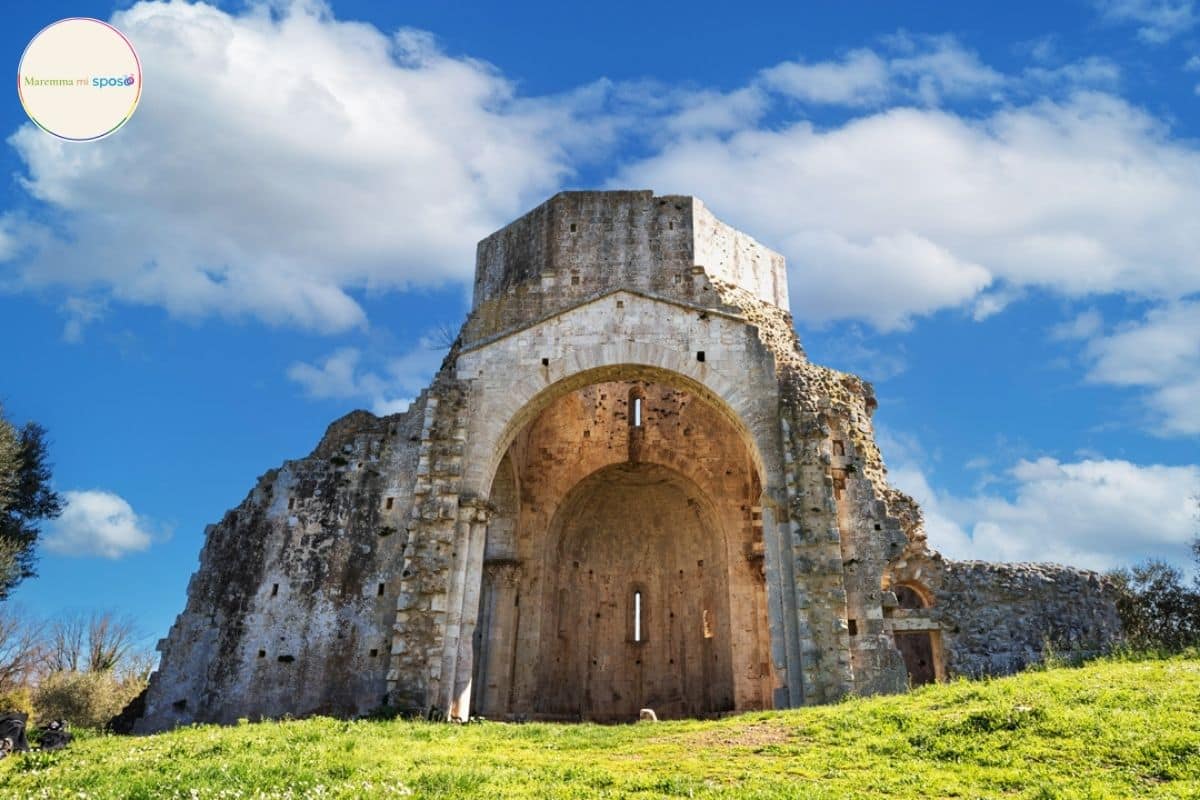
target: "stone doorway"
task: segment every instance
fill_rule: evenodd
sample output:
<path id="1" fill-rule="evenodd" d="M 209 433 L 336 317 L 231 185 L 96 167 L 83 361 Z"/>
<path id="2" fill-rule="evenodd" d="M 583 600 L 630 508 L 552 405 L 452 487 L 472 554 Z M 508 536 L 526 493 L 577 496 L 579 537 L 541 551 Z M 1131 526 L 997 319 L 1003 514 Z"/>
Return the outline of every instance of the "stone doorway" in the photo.
<path id="1" fill-rule="evenodd" d="M 936 672 L 935 651 L 932 632 L 927 631 L 895 632 L 895 640 L 909 675 L 910 685 L 914 687 L 936 682 L 937 678 Z"/>
<path id="2" fill-rule="evenodd" d="M 547 603 L 539 665 L 542 688 L 535 711 L 549 717 L 575 717 L 600 721 L 636 720 L 640 708 L 649 707 L 665 718 L 706 716 L 734 709 L 724 539 L 709 503 L 679 474 L 656 465 L 633 464 L 612 466 L 586 479 L 573 491 L 552 526 L 560 544 L 549 567 L 551 602 Z"/>

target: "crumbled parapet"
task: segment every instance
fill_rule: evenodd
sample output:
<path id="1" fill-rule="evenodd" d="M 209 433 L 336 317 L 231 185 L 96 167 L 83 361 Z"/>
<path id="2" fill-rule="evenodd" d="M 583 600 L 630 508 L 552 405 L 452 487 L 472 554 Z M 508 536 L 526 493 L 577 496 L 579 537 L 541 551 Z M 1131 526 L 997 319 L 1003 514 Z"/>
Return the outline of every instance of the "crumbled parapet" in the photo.
<path id="1" fill-rule="evenodd" d="M 909 547 L 924 548 L 924 536 L 918 537 L 920 512 L 913 500 L 886 483 L 886 468 L 875 441 L 871 416 L 877 405 L 872 386 L 856 376 L 811 363 L 805 356 L 788 313 L 740 288 L 714 281 L 723 302 L 740 310 L 775 357 L 780 386 L 780 411 L 787 458 L 787 514 L 791 524 L 800 611 L 804 617 L 801 655 L 805 662 L 805 702 L 828 702 L 849 693 L 893 692 L 904 687 L 907 676 L 885 618 L 881 583 L 888 563 Z"/>

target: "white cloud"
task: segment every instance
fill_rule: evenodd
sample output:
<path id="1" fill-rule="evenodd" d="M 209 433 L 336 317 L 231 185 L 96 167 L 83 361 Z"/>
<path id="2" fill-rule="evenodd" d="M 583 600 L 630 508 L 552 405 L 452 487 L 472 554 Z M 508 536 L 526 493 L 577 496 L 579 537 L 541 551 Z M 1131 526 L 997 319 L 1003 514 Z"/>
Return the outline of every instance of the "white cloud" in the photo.
<path id="1" fill-rule="evenodd" d="M 1090 363 L 1088 378 L 1091 382 L 1126 387 L 1140 387 L 1148 390 L 1147 403 L 1156 416 L 1154 422 L 1158 432 L 1168 435 L 1200 435 L 1200 299 L 1170 304 L 1150 310 L 1143 320 L 1123 325 L 1110 334 L 1093 338 L 1086 347 L 1086 355 Z"/>
<path id="2" fill-rule="evenodd" d="M 320 399 L 353 397 L 362 393 L 359 378 L 355 375 L 361 354 L 356 348 L 343 348 L 332 353 L 316 365 L 303 362 L 296 362 L 288 369 L 287 374 L 290 379 L 302 385 L 309 396 Z"/>
<path id="3" fill-rule="evenodd" d="M 981 321 L 1001 312 L 1006 309 L 1009 305 L 1022 297 L 1024 292 L 1021 288 L 1009 285 L 1000 285 L 993 284 L 987 291 L 974 299 L 971 310 L 972 320 Z"/>
<path id="4" fill-rule="evenodd" d="M 767 97 L 758 87 L 750 86 L 727 93 L 705 90 L 677 93 L 671 98 L 671 104 L 679 107 L 667 120 L 667 129 L 677 134 L 692 135 L 711 133 L 720 133 L 736 130 L 750 122 L 758 120 L 764 112 L 768 103 Z"/>
<path id="5" fill-rule="evenodd" d="M 609 185 L 646 185 L 662 191 L 698 194 L 721 217 L 781 250 L 790 259 L 794 311 L 809 322 L 851 317 L 869 320 L 882 330 L 903 327 L 914 317 L 940 309 L 974 306 L 983 293 L 1039 287 L 1073 298 L 1114 292 L 1170 300 L 1200 289 L 1200 163 L 1200 149 L 1171 138 L 1161 121 L 1110 94 L 1078 91 L 1063 100 L 1004 106 L 976 120 L 936 109 L 895 108 L 863 115 L 824 130 L 804 121 L 766 129 L 748 127 L 730 135 L 681 138 L 650 157 L 622 169 Z"/>
<path id="6" fill-rule="evenodd" d="M 65 505 L 61 516 L 51 521 L 43 541 L 49 551 L 68 556 L 97 556 L 112 559 L 148 549 L 156 537 L 155 526 L 149 520 L 135 513 L 129 503 L 117 494 L 103 490 L 63 491 Z"/>
<path id="7" fill-rule="evenodd" d="M 446 353 L 446 347 L 438 345 L 431 336 L 423 336 L 413 348 L 399 356 L 384 360 L 373 370 L 360 368 L 363 354 L 357 349 L 350 347 L 337 350 L 315 364 L 304 362 L 293 363 L 287 370 L 287 376 L 302 387 L 308 396 L 319 399 L 363 400 L 369 404 L 373 413 L 381 416 L 405 411 L 416 395 L 426 386 L 439 367 Z"/>
<path id="8" fill-rule="evenodd" d="M 887 97 L 890 80 L 888 65 L 881 56 L 868 49 L 858 49 L 846 53 L 841 60 L 814 63 L 785 62 L 765 70 L 762 75 L 763 83 L 771 89 L 810 103 L 846 105 L 873 105 L 881 102 Z"/>
<path id="9" fill-rule="evenodd" d="M 1147 43 L 1159 44 L 1191 29 L 1200 21 L 1194 0 L 1096 0 L 1097 7 L 1106 19 L 1119 23 L 1129 23 L 1138 25 L 1138 37 Z"/>
<path id="10" fill-rule="evenodd" d="M 949 558 L 1003 561 L 1049 561 L 1102 570 L 1127 565 L 1152 557 L 1165 559 L 1185 568 L 1190 564 L 1189 542 L 1195 534 L 1195 505 L 1192 499 L 1200 489 L 1200 466 L 1139 465 L 1124 460 L 1088 459 L 1069 463 L 1045 457 L 1034 460 L 1020 460 L 1005 476 L 1012 490 L 1004 495 L 994 490 L 961 497 L 934 490 L 916 461 L 900 459 L 888 475 L 895 486 L 913 495 L 923 507 L 930 544 Z"/>
<path id="11" fill-rule="evenodd" d="M 1103 328 L 1103 318 L 1097 310 L 1089 309 L 1080 313 L 1070 320 L 1059 324 L 1053 327 L 1050 332 L 1051 339 L 1059 341 L 1088 340 L 1100 333 Z"/>
<path id="12" fill-rule="evenodd" d="M 24 286 L 62 284 L 75 292 L 104 289 L 123 301 L 163 305 L 176 315 L 246 315 L 326 331 L 362 326 L 365 313 L 349 293 L 464 280 L 471 275 L 475 242 L 557 188 L 587 147 L 607 134 L 576 119 L 571 96 L 533 102 L 516 97 L 512 83 L 483 62 L 447 56 L 426 34 L 406 30 L 389 37 L 370 25 L 337 21 L 325 7 L 311 2 L 252 5 L 243 15 L 176 1 L 137 4 L 113 17 L 137 47 L 146 73 L 145 91 L 134 118 L 117 136 L 83 147 L 63 143 L 26 124 L 9 139 L 29 171 L 22 184 L 61 219 L 59 234 L 19 269 Z M 0 255 L 11 248 L 0 230 Z"/>
<path id="13" fill-rule="evenodd" d="M 1079 87 L 1087 86 L 1100 87 L 1112 87 L 1119 83 L 1121 78 L 1121 70 L 1118 64 L 1107 58 L 1092 56 L 1079 61 L 1052 66 L 1036 66 L 1028 68 L 1022 73 L 1025 80 L 1033 86 L 1052 87 L 1056 86 Z"/>
<path id="14" fill-rule="evenodd" d="M 102 299 L 92 299 L 84 297 L 68 297 L 60 307 L 60 312 L 67 316 L 62 335 L 63 340 L 72 343 L 77 343 L 83 340 L 83 332 L 86 326 L 102 318 L 107 310 L 107 303 Z"/>
<path id="15" fill-rule="evenodd" d="M 903 81 L 911 82 L 914 94 L 927 104 L 934 104 L 945 98 L 970 97 L 1002 86 L 1006 81 L 1002 75 L 981 62 L 977 55 L 964 48 L 951 36 L 914 37 L 905 33 L 889 38 L 893 45 L 905 54 L 893 59 L 890 66 L 893 74 Z"/>
<path id="16" fill-rule="evenodd" d="M 884 330 L 903 328 L 920 316 L 955 308 L 985 319 L 1036 286 L 1073 298 L 1120 292 L 1167 302 L 1200 290 L 1200 148 L 1172 136 L 1162 121 L 1111 94 L 1078 89 L 1115 78 L 1116 68 L 1103 58 L 1000 74 L 951 37 L 894 35 L 828 62 L 778 64 L 730 91 L 599 80 L 562 95 L 521 98 L 510 81 L 485 63 L 445 54 L 428 34 L 407 29 L 388 36 L 370 25 L 337 21 L 324 6 L 305 3 L 254 5 L 240 15 L 178 1 L 138 4 L 114 18 L 140 48 L 149 78 L 139 112 L 120 134 L 82 149 L 59 142 L 26 125 L 9 139 L 28 168 L 24 187 L 48 207 L 44 225 L 0 217 L 0 258 L 31 249 L 36 255 L 13 263 L 3 288 L 59 287 L 95 306 L 66 305 L 65 337 L 76 338 L 105 301 L 157 304 L 181 316 L 246 316 L 331 332 L 367 324 L 355 294 L 469 279 L 475 241 L 551 194 L 581 165 L 631 136 L 648 156 L 616 169 L 608 185 L 699 195 L 719 214 L 790 257 L 795 312 L 808 322 L 863 319 Z M 800 119 L 807 104 L 845 105 L 854 115 L 825 129 Z M 964 115 L 937 106 L 964 97 L 977 109 Z M 1024 102 L 1034 91 L 1055 98 Z"/>
<path id="17" fill-rule="evenodd" d="M 976 296 L 991 282 L 991 274 L 980 265 L 959 259 L 947 249 L 920 235 L 902 230 L 852 238 L 832 229 L 796 232 L 780 239 L 779 243 L 792 261 L 808 269 L 820 263 L 821 280 L 819 286 L 801 284 L 805 296 L 799 303 L 809 320 L 864 316 L 884 330 L 905 327 L 912 315 L 932 312 L 942 307 L 959 305 Z M 867 312 L 862 306 L 868 297 L 879 304 Z"/>
<path id="18" fill-rule="evenodd" d="M 9 215 L 0 215 L 0 262 L 9 260 L 16 256 L 19 248 L 19 238 L 13 229 L 13 221 Z"/>
<path id="19" fill-rule="evenodd" d="M 917 101 L 929 105 L 935 105 L 947 98 L 968 97 L 1001 87 L 1006 81 L 1001 74 L 983 64 L 974 53 L 966 50 L 952 37 L 916 37 L 902 33 L 887 38 L 883 55 L 871 49 L 855 49 L 844 54 L 839 60 L 810 63 L 802 62 L 784 62 L 761 72 L 761 82 L 765 87 L 806 103 L 854 106 L 874 106 L 898 99 Z"/>

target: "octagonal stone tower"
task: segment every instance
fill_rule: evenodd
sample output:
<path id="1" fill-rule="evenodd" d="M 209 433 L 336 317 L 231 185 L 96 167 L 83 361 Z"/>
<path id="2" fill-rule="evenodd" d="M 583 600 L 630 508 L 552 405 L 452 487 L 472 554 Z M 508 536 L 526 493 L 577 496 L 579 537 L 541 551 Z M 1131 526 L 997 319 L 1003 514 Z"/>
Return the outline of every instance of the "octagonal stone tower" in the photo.
<path id="1" fill-rule="evenodd" d="M 716 219 L 697 198 L 622 191 L 559 194 L 479 244 L 473 308 L 431 385 L 405 413 L 382 418 L 358 410 L 332 424 L 312 455 L 266 473 L 243 503 L 210 528 L 185 609 L 164 641 L 137 729 L 150 732 L 182 723 L 322 713 L 351 716 L 383 706 L 437 718 L 633 720 L 644 706 L 665 717 L 704 716 L 832 701 L 848 693 L 889 692 L 956 674 L 1004 674 L 1038 659 L 1047 640 L 1061 650 L 1096 651 L 1120 632 L 1108 586 L 1095 574 L 1054 566 L 948 562 L 927 548 L 916 503 L 888 486 L 870 420 L 876 401 L 869 383 L 807 361 L 787 311 L 787 272 L 782 256 Z"/>

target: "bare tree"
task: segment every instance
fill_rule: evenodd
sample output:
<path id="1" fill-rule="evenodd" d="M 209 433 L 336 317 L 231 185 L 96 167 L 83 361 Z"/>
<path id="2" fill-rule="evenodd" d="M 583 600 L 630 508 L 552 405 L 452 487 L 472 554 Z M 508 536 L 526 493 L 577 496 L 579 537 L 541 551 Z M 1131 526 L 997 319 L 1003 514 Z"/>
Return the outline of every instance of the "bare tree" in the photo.
<path id="1" fill-rule="evenodd" d="M 117 670 L 119 678 L 124 681 L 146 682 L 158 665 L 158 655 L 153 651 L 146 649 L 138 649 L 128 653 Z"/>
<path id="2" fill-rule="evenodd" d="M 27 615 L 22 614 L 20 610 L 6 605 L 0 605 L 0 693 L 8 692 L 26 685 L 31 676 L 36 673 L 42 660 L 42 648 L 39 642 L 39 632 L 37 626 L 29 623 Z"/>
<path id="3" fill-rule="evenodd" d="M 132 650 L 138 637 L 135 623 L 130 618 L 117 618 L 109 612 L 96 612 L 90 617 L 88 629 L 88 672 L 110 671 L 121 665 Z"/>
<path id="4" fill-rule="evenodd" d="M 46 672 L 74 672 L 81 671 L 85 656 L 85 622 L 82 615 L 74 614 L 55 619 L 48 626 L 44 663 Z"/>
<path id="5" fill-rule="evenodd" d="M 110 611 L 93 611 L 88 615 L 80 614 L 68 615 L 53 621 L 49 627 L 49 639 L 45 661 L 47 671 L 98 672 L 109 671 L 122 667 L 125 660 L 135 652 L 138 634 L 135 622 L 127 617 L 119 617 Z"/>

